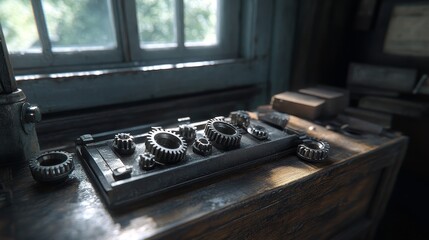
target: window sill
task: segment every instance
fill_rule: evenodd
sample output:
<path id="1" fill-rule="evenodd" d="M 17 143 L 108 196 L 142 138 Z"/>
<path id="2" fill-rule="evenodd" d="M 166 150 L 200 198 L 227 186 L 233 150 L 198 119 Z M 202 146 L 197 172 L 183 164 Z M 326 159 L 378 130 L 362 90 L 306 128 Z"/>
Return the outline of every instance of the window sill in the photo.
<path id="1" fill-rule="evenodd" d="M 268 74 L 268 58 L 258 58 L 254 59 L 236 59 L 157 65 L 151 66 L 118 68 L 114 69 L 96 70 L 62 73 L 27 75 L 16 76 L 18 87 L 24 90 L 29 101 L 40 106 L 43 113 L 59 112 L 87 108 L 139 101 L 172 96 L 176 96 L 200 92 L 226 89 L 227 88 L 266 83 Z"/>
<path id="2" fill-rule="evenodd" d="M 51 73 L 33 74 L 21 74 L 18 72 L 16 79 L 18 81 L 37 80 L 56 79 L 67 79 L 82 78 L 105 77 L 110 75 L 125 74 L 136 74 L 142 72 L 148 72 L 164 70 L 169 70 L 185 68 L 205 67 L 210 66 L 227 64 L 243 62 L 241 63 L 250 62 L 246 59 L 223 59 L 225 60 L 202 61 L 181 63 L 163 64 L 157 64 L 146 66 L 134 66 L 124 65 L 126 66 L 117 65 L 113 68 L 99 69 L 95 70 L 77 71 L 67 71 Z"/>

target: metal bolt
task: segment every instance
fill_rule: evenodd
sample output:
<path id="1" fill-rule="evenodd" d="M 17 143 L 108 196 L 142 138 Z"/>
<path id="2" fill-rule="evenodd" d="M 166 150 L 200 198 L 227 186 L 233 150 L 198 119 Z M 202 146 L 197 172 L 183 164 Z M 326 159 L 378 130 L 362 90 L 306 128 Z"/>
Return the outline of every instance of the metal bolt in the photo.
<path id="1" fill-rule="evenodd" d="M 40 110 L 38 106 L 36 105 L 28 105 L 25 110 L 25 114 L 24 118 L 27 123 L 36 123 L 40 122 L 42 118 Z"/>

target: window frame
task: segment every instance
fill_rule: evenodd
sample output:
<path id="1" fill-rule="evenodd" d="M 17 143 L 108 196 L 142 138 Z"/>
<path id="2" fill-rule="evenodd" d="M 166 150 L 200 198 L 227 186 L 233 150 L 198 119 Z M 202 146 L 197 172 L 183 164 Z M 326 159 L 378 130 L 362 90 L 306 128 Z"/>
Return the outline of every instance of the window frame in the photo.
<path id="1" fill-rule="evenodd" d="M 240 23 L 238 55 L 234 57 L 218 60 L 195 62 L 191 61 L 173 62 L 166 64 L 143 64 L 139 62 L 131 62 L 126 64 L 96 65 L 83 69 L 79 67 L 68 69 L 59 73 L 31 74 L 24 70 L 17 77 L 17 85 L 24 90 L 29 101 L 39 105 L 43 113 L 60 112 L 155 99 L 163 97 L 175 97 L 186 94 L 225 89 L 233 87 L 256 86 L 262 90 L 255 101 L 260 103 L 268 100 L 271 93 L 287 83 L 290 75 L 290 64 L 296 17 L 297 0 L 245 0 L 240 2 Z M 273 73 L 270 63 L 279 59 L 285 60 L 288 65 Z M 287 39 L 286 43 L 275 41 L 272 46 L 273 39 Z M 282 12 L 274 17 L 273 14 L 287 8 L 286 14 Z M 119 14 L 119 20 L 125 22 L 125 18 Z M 275 17 L 277 24 L 272 26 Z M 123 57 L 131 59 L 131 55 Z M 275 31 L 282 31 L 280 35 Z M 124 43 L 125 48 L 130 48 Z"/>
<path id="2" fill-rule="evenodd" d="M 108 1 L 109 5 L 112 10 L 112 21 L 116 39 L 116 48 L 99 50 L 80 51 L 68 52 L 54 52 L 51 45 L 44 14 L 41 0 L 31 0 L 36 25 L 42 47 L 41 53 L 23 53 L 10 54 L 11 60 L 15 69 L 19 70 L 24 69 L 31 69 L 32 72 L 42 71 L 46 68 L 51 71 L 55 71 L 59 67 L 65 67 L 75 65 L 117 63 L 123 61 L 123 45 L 121 39 L 120 23 L 118 20 L 118 12 L 115 6 L 117 2 L 110 0 Z"/>
<path id="3" fill-rule="evenodd" d="M 128 43 L 130 50 L 131 60 L 146 63 L 157 63 L 193 61 L 224 59 L 237 57 L 238 53 L 239 26 L 240 17 L 239 15 L 240 5 L 239 1 L 218 0 L 218 43 L 212 46 L 185 46 L 184 25 L 184 0 L 175 0 L 175 18 L 177 34 L 177 46 L 163 49 L 156 48 L 152 49 L 140 47 L 140 41 L 138 31 L 138 27 L 135 1 L 125 1 L 124 6 L 126 14 L 126 25 L 128 36 Z"/>
<path id="4" fill-rule="evenodd" d="M 68 68 L 69 66 L 86 65 L 116 64 L 125 66 L 129 63 L 134 62 L 138 62 L 145 65 L 149 64 L 172 63 L 233 58 L 238 56 L 239 37 L 239 23 L 240 1 L 226 0 L 217 0 L 221 15 L 217 17 L 220 31 L 218 31 L 219 39 L 218 45 L 208 46 L 197 46 L 185 47 L 184 40 L 184 0 L 174 0 L 176 7 L 175 18 L 178 24 L 177 39 L 177 47 L 169 48 L 141 49 L 138 32 L 138 25 L 135 1 L 121 1 L 109 0 L 107 1 L 112 11 L 112 21 L 115 33 L 116 41 L 116 48 L 99 50 L 90 50 L 70 52 L 53 52 L 42 5 L 42 0 L 31 0 L 32 7 L 40 42 L 42 46 L 41 53 L 11 53 L 11 60 L 15 69 L 19 70 L 32 69 L 29 72 L 35 71 L 40 73 L 60 71 L 66 71 L 74 68 Z"/>

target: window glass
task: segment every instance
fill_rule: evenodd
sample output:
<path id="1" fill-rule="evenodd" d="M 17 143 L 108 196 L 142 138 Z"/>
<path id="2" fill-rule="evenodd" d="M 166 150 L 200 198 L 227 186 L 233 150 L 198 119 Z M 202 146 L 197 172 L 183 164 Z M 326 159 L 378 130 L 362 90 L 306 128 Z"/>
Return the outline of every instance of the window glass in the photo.
<path id="1" fill-rule="evenodd" d="M 0 0 L 0 21 L 7 44 L 8 49 L 10 53 L 27 52 L 41 52 L 41 45 L 39 39 L 31 4 L 31 1 L 25 0 Z"/>
<path id="2" fill-rule="evenodd" d="M 48 31 L 52 46 L 52 51 L 70 51 L 93 50 L 98 50 L 111 49 L 116 47 L 115 29 L 113 22 L 110 1 L 106 0 L 43 0 L 43 8 L 46 20 Z"/>
<path id="3" fill-rule="evenodd" d="M 161 48 L 177 46 L 175 20 L 175 7 L 174 0 L 136 0 L 136 6 L 139 36 L 140 40 L 140 46 L 143 48 Z"/>
<path id="4" fill-rule="evenodd" d="M 217 17 L 218 0 L 184 0 L 184 13 L 185 19 L 184 23 L 185 27 L 185 46 L 213 45 L 217 44 L 217 35 L 218 15 Z"/>

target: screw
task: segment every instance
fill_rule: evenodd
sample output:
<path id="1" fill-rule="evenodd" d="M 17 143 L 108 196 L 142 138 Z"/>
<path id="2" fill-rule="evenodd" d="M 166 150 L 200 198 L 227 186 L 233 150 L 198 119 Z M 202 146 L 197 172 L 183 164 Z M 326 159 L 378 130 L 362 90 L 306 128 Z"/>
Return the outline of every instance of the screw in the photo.
<path id="1" fill-rule="evenodd" d="M 24 118 L 27 123 L 36 123 L 40 122 L 42 118 L 40 110 L 38 106 L 36 105 L 28 105 L 25 110 L 25 114 Z"/>

